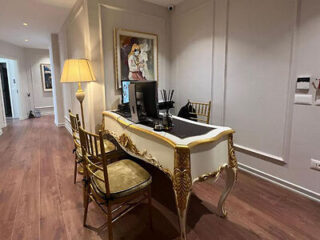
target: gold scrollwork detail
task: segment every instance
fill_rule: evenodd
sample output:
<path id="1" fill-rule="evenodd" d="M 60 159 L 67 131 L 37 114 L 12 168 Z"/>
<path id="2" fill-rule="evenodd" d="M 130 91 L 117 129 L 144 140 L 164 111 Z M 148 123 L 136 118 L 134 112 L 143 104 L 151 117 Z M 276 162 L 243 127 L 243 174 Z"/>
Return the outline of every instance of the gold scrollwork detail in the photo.
<path id="1" fill-rule="evenodd" d="M 209 173 L 204 174 L 194 180 L 193 182 L 198 182 L 196 181 L 203 182 L 211 178 L 215 178 L 217 179 L 224 169 L 228 167 L 228 165 L 226 164 L 222 166 L 221 165 L 217 171 Z"/>
<path id="2" fill-rule="evenodd" d="M 141 152 L 133 142 L 131 138 L 127 135 L 123 133 L 120 137 L 116 136 L 117 135 L 109 131 L 110 134 L 114 137 L 115 137 L 118 142 L 126 151 L 130 152 L 138 157 L 139 157 L 146 160 L 149 163 L 160 169 L 162 171 L 171 179 L 172 179 L 172 176 L 170 171 L 162 166 L 152 155 L 147 152 L 147 150 Z"/>
<path id="3" fill-rule="evenodd" d="M 233 134 L 230 134 L 228 138 L 228 145 L 229 161 L 229 167 L 234 168 L 238 168 L 238 165 L 233 144 Z"/>
<path id="4" fill-rule="evenodd" d="M 186 209 L 188 201 L 188 198 L 191 191 L 192 183 L 191 175 L 190 160 L 190 149 L 187 147 L 179 147 L 175 149 L 175 164 L 174 171 L 173 186 L 176 193 L 176 197 L 177 205 L 180 211 L 182 211 Z"/>

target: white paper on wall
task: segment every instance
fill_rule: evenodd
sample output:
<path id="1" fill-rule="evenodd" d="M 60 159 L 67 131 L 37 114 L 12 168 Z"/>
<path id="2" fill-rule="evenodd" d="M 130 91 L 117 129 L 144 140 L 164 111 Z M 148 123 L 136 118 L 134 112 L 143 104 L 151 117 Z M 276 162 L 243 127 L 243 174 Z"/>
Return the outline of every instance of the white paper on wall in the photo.
<path id="1" fill-rule="evenodd" d="M 295 94 L 295 104 L 301 104 L 308 105 L 312 105 L 312 95 L 310 94 Z"/>

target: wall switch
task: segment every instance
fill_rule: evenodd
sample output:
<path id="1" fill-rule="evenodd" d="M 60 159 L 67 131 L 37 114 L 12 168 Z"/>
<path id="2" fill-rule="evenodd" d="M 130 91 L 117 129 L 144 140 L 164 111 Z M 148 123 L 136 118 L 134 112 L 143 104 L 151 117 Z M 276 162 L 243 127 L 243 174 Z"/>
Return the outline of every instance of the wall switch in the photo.
<path id="1" fill-rule="evenodd" d="M 319 170 L 320 172 L 320 160 L 311 159 L 311 168 L 317 170 Z"/>
<path id="2" fill-rule="evenodd" d="M 311 105 L 312 105 L 312 95 L 310 94 L 295 94 L 295 104 Z"/>
<path id="3" fill-rule="evenodd" d="M 307 77 L 298 77 L 297 82 L 297 84 L 296 89 L 299 90 L 309 90 L 310 86 L 310 76 L 305 76 Z"/>

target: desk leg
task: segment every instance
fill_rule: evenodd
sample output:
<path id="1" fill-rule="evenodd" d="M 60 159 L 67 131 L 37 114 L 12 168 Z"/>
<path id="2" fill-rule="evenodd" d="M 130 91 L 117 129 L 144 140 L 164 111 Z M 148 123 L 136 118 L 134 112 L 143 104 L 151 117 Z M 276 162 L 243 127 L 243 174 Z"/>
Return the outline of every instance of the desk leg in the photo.
<path id="1" fill-rule="evenodd" d="M 225 188 L 219 200 L 218 207 L 218 215 L 221 217 L 225 217 L 227 216 L 227 212 L 224 207 L 224 204 L 227 198 L 233 187 L 236 180 L 237 168 L 233 168 L 227 167 L 225 169 L 227 175 L 226 184 Z"/>
<path id="2" fill-rule="evenodd" d="M 175 161 L 173 181 L 173 186 L 175 195 L 178 214 L 180 227 L 180 240 L 186 240 L 186 222 L 188 205 L 191 192 L 192 182 L 191 178 L 190 159 L 190 152 L 189 148 L 185 147 L 179 147 L 175 149 Z"/>

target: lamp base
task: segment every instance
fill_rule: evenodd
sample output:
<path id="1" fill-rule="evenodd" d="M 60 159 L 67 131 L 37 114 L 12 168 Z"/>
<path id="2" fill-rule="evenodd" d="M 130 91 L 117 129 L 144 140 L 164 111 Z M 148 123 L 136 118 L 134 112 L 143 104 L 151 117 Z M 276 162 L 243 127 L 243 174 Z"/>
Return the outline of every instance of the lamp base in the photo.
<path id="1" fill-rule="evenodd" d="M 82 103 L 85 97 L 85 93 L 81 88 L 77 90 L 76 95 L 77 100 L 81 103 Z"/>
<path id="2" fill-rule="evenodd" d="M 82 124 L 82 126 L 85 130 L 85 125 L 83 111 L 83 107 L 82 103 L 85 97 L 85 93 L 82 89 L 81 87 L 81 83 L 79 81 L 78 85 L 78 89 L 76 93 L 76 97 L 79 102 L 80 102 L 81 110 Z"/>

